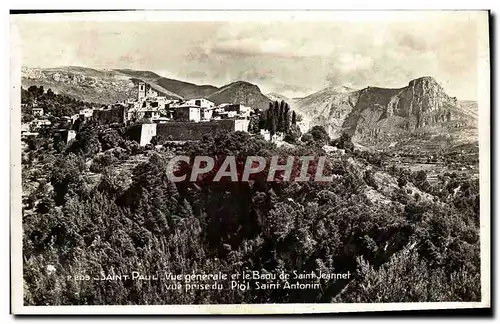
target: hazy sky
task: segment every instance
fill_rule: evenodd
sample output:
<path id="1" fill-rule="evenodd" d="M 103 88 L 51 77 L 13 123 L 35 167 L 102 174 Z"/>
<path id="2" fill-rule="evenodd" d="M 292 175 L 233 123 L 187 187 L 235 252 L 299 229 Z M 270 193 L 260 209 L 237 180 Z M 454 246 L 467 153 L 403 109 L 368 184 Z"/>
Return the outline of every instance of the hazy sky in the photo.
<path id="1" fill-rule="evenodd" d="M 264 22 L 236 21 L 216 22 L 80 21 L 29 20 L 16 23 L 21 37 L 23 65 L 31 67 L 83 66 L 95 68 L 125 68 L 155 71 L 163 76 L 201 84 L 223 85 L 236 80 L 244 80 L 257 84 L 264 93 L 275 92 L 293 97 L 306 95 L 330 85 L 344 85 L 356 88 L 369 86 L 392 87 L 405 87 L 411 79 L 429 75 L 435 77 L 450 95 L 463 99 L 476 99 L 477 87 L 477 22 L 466 13 L 450 12 L 445 15 L 420 16 L 416 19 L 390 21 L 381 19 L 373 21 L 278 21 L 268 20 Z"/>

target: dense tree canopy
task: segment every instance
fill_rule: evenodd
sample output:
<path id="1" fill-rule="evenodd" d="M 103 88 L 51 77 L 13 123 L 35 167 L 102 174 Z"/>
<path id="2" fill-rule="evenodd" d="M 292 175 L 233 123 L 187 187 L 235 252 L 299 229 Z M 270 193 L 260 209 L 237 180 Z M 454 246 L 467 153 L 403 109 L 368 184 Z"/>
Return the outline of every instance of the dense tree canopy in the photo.
<path id="1" fill-rule="evenodd" d="M 46 92 L 43 86 L 31 86 L 27 89 L 21 88 L 21 103 L 26 105 L 26 107 L 22 109 L 23 116 L 32 116 L 31 107 L 35 104 L 39 107 L 43 108 L 44 112 L 56 117 L 69 116 L 76 114 L 85 107 L 97 106 L 99 105 L 78 100 L 65 95 L 56 94 L 49 88 Z M 27 120 L 30 118 L 24 118 Z"/>
<path id="2" fill-rule="evenodd" d="M 292 148 L 279 148 L 260 137 L 240 132 L 221 134 L 182 146 L 182 151 L 151 147 L 145 149 L 128 140 L 120 129 L 89 125 L 79 132 L 77 138 L 60 152 L 54 150 L 49 139 L 30 145 L 23 159 L 23 187 L 29 193 L 23 211 L 23 230 L 25 303 L 29 305 L 106 304 L 159 304 L 344 302 L 478 301 L 480 297 L 480 288 L 478 182 L 471 179 L 456 179 L 450 174 L 431 186 L 424 172 L 410 173 L 396 168 L 386 169 L 367 153 L 352 153 L 327 159 L 327 170 L 336 176 L 333 182 L 304 182 L 266 181 L 266 170 L 254 175 L 249 182 L 213 181 L 213 174 L 206 174 L 195 182 L 170 183 L 165 171 L 172 153 L 190 156 L 204 155 L 214 157 L 217 167 L 224 156 L 235 155 L 239 169 L 248 156 L 279 156 L 284 160 L 287 156 L 326 155 L 318 145 L 297 145 Z M 171 290 L 162 281 L 106 280 L 74 280 L 80 276 L 115 273 L 124 274 L 132 271 L 186 273 L 241 272 L 246 269 L 275 273 L 282 271 L 306 273 L 320 270 L 325 273 L 351 273 L 350 280 L 320 280 L 318 289 L 288 290 L 278 289 L 244 291 L 234 290 Z M 308 134 L 311 141 L 328 142 L 328 134 L 321 128 L 313 128 Z M 394 189 L 381 181 L 381 171 L 394 181 Z M 280 129 L 278 120 L 287 120 L 286 104 L 273 127 Z M 344 148 L 351 141 L 344 138 L 336 144 Z M 183 163 L 180 170 L 189 171 L 193 165 Z M 315 174 L 314 163 L 308 173 Z"/>

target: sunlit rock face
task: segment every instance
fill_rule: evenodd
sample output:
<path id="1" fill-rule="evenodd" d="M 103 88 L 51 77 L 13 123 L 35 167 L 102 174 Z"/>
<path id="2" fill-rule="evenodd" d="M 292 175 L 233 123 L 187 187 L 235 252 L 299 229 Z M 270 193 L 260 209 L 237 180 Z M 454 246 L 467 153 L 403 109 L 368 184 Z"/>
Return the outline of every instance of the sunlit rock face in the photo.
<path id="1" fill-rule="evenodd" d="M 470 109 L 464 109 L 458 100 L 446 94 L 442 86 L 433 77 L 422 77 L 409 82 L 408 86 L 396 89 L 369 87 L 359 90 L 350 89 L 343 87 L 342 92 L 337 89 L 327 88 L 307 97 L 295 101 L 294 108 L 309 119 L 310 124 L 323 125 L 332 137 L 337 137 L 343 132 L 350 133 L 356 139 L 362 141 L 370 141 L 376 138 L 396 137 L 403 133 L 418 131 L 424 128 L 448 127 L 452 125 L 459 127 L 475 124 L 477 113 Z"/>

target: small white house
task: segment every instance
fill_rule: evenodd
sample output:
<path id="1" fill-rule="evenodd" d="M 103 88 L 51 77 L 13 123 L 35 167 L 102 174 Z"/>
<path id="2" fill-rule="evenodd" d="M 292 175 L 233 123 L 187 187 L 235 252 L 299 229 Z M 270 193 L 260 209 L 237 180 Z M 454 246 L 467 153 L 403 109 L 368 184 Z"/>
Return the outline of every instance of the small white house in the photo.
<path id="1" fill-rule="evenodd" d="M 281 132 L 274 134 L 272 137 L 268 129 L 262 129 L 261 128 L 260 133 L 264 138 L 265 140 L 274 142 L 278 141 L 282 141 L 284 138 L 284 133 Z"/>
<path id="2" fill-rule="evenodd" d="M 43 108 L 39 107 L 33 107 L 32 109 L 32 113 L 35 117 L 39 117 L 44 115 L 44 111 Z"/>
<path id="3" fill-rule="evenodd" d="M 93 116 L 93 109 L 89 108 L 84 108 L 79 111 L 79 115 L 85 117 L 85 118 L 89 118 Z"/>
<path id="4" fill-rule="evenodd" d="M 30 122 L 30 130 L 32 131 L 36 131 L 43 127 L 48 127 L 52 125 L 52 124 L 49 120 L 41 119 L 35 119 Z"/>
<path id="5" fill-rule="evenodd" d="M 234 129 L 235 131 L 239 131 L 248 132 L 248 130 L 250 122 L 248 119 L 236 119 L 235 121 L 235 125 Z"/>
<path id="6" fill-rule="evenodd" d="M 184 105 L 185 106 L 197 106 L 201 108 L 211 108 L 215 107 L 215 104 L 212 102 L 204 98 L 199 98 L 195 99 L 191 99 L 185 102 Z"/>

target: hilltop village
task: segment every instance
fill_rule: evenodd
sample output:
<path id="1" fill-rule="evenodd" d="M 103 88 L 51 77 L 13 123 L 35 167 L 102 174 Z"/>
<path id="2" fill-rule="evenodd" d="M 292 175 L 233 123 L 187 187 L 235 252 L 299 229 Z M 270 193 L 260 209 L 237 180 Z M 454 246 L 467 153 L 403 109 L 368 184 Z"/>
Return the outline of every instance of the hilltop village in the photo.
<path id="1" fill-rule="evenodd" d="M 154 84 L 142 81 L 137 83 L 137 97 L 122 102 L 94 107 L 82 107 L 76 115 L 58 117 L 59 124 L 54 133 L 67 143 L 73 139 L 84 124 L 90 122 L 100 125 L 125 125 L 130 138 L 143 146 L 150 144 L 153 137 L 175 141 L 198 140 L 205 134 L 214 134 L 220 130 L 249 132 L 250 123 L 252 118 L 259 118 L 257 109 L 238 103 L 223 103 L 218 105 L 204 98 L 198 98 L 186 100 L 166 97 Z M 55 129 L 50 115 L 35 101 L 31 103 L 23 103 L 23 109 L 31 111 L 32 119 L 29 123 L 23 123 L 21 134 L 23 138 L 36 135 L 45 128 Z M 283 132 L 270 133 L 268 129 L 258 129 L 266 140 L 283 139 Z"/>

